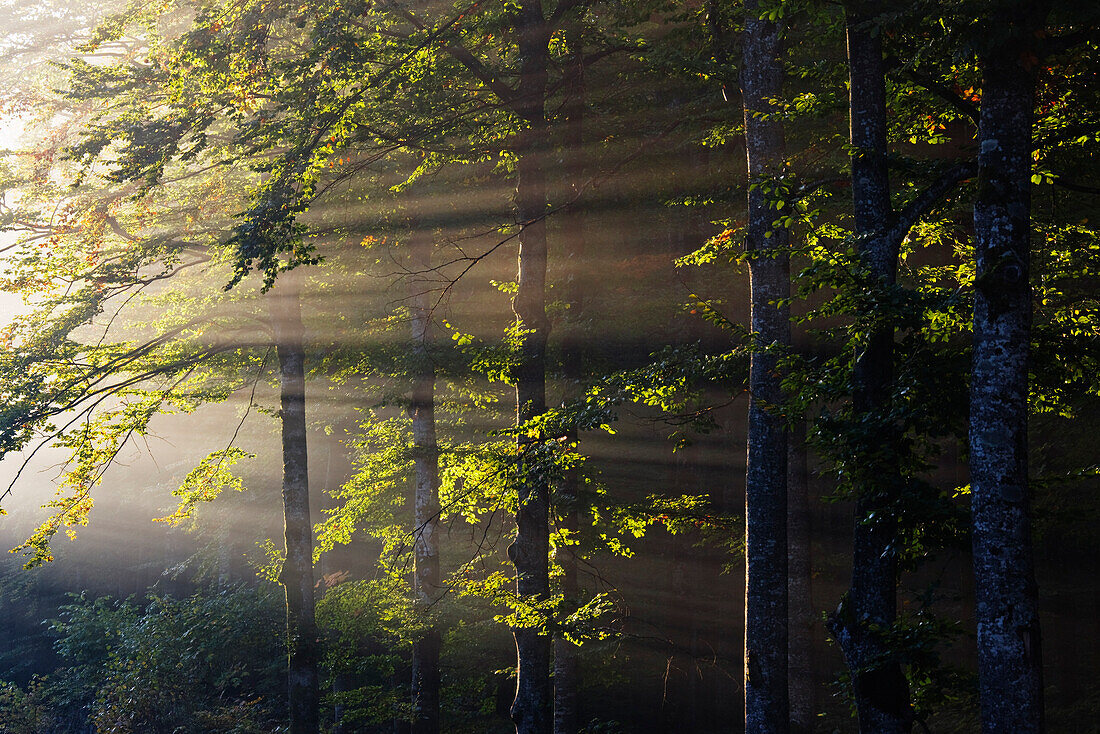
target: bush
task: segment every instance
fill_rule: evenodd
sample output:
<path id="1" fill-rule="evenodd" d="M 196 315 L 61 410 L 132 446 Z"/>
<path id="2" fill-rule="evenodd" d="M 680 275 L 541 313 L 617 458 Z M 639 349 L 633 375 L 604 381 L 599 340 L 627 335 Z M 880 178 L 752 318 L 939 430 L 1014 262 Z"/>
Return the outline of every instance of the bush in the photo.
<path id="1" fill-rule="evenodd" d="M 48 684 L 49 697 L 56 716 L 69 724 L 54 731 L 77 731 L 91 724 L 98 730 L 121 734 L 164 732 L 174 734 L 221 732 L 240 734 L 278 731 L 284 714 L 283 687 L 286 656 L 283 611 L 273 589 L 252 589 L 241 586 L 218 589 L 180 599 L 150 594 L 143 605 L 103 597 L 90 601 L 82 595 L 61 610 L 61 618 L 51 623 L 58 653 L 71 664 L 54 673 Z"/>

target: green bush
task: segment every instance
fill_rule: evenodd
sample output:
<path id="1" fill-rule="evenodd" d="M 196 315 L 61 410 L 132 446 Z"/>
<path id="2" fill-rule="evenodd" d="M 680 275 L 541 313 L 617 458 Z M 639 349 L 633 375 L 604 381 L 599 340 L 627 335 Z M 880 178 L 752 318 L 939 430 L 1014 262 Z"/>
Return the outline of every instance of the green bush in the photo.
<path id="1" fill-rule="evenodd" d="M 284 710 L 285 625 L 279 598 L 274 590 L 229 586 L 179 599 L 150 594 L 143 605 L 101 597 L 91 601 L 82 595 L 61 609 L 61 616 L 49 625 L 57 637 L 56 650 L 69 665 L 57 670 L 44 685 L 50 708 L 57 721 L 52 731 L 78 731 L 90 725 L 103 732 L 187 734 L 213 732 L 244 734 L 280 731 Z"/>

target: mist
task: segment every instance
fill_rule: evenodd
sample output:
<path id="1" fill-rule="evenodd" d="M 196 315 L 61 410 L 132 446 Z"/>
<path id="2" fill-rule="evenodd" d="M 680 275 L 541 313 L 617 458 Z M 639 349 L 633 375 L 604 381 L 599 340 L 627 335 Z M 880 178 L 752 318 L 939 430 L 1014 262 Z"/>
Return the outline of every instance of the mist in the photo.
<path id="1" fill-rule="evenodd" d="M 1100 557 L 1093 430 L 1097 420 L 1095 135 L 1063 140 L 1064 120 L 1092 124 L 1097 47 L 1057 8 L 1027 38 L 1060 37 L 1065 47 L 1021 51 L 1035 114 L 1023 136 L 1027 171 L 990 194 L 989 96 L 996 76 L 971 26 L 1013 14 L 991 1 L 972 20 L 926 8 L 855 12 L 825 5 L 793 9 L 633 3 L 231 3 L 135 5 L 18 0 L 0 4 L 0 372 L 0 543 L 12 550 L 0 567 L 0 732 L 512 732 L 524 733 L 1033 731 L 1002 727 L 988 655 L 1001 654 L 1033 675 L 1021 710 L 1053 731 L 1087 731 L 1100 702 Z M 983 316 L 1018 312 L 1023 381 L 996 390 L 982 383 Z M 1012 639 L 989 652 L 982 600 L 1017 588 L 1035 612 L 1023 653 Z M 867 33 L 883 101 L 861 142 L 858 42 Z M 1023 189 L 1031 198 L 1005 205 L 1025 235 L 985 234 L 982 208 Z M 1012 540 L 1006 581 L 981 564 L 990 526 Z M 993 505 L 1016 513 L 1000 524 L 981 520 L 991 470 Z M 1007 435 L 1022 458 L 985 464 Z M 885 589 L 870 612 L 859 596 L 872 581 Z M 974 428 L 1011 397 L 1021 409 Z M 868 216 L 876 175 L 882 222 Z"/>

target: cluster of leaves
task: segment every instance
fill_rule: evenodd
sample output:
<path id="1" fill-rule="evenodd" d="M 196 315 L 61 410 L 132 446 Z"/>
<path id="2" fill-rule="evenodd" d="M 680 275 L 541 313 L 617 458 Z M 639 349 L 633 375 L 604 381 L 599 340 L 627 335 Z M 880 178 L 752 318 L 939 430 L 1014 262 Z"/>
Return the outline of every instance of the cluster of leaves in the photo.
<path id="1" fill-rule="evenodd" d="M 415 616 L 409 596 L 400 578 L 386 575 L 370 581 L 345 581 L 340 578 L 322 579 L 322 584 L 328 587 L 317 608 L 317 619 L 326 636 L 325 653 L 326 670 L 330 677 L 331 705 L 341 707 L 341 720 L 345 725 L 360 727 L 391 725 L 394 719 L 409 718 L 409 704 L 399 699 L 401 689 L 394 686 L 394 679 L 404 664 L 403 648 L 423 629 L 423 619 Z"/>

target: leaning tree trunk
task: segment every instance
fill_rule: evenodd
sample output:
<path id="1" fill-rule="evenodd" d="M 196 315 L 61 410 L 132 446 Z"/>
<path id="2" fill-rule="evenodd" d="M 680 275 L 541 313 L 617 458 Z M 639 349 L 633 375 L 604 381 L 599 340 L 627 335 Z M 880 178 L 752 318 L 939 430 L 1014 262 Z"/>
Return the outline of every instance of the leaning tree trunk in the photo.
<path id="1" fill-rule="evenodd" d="M 410 241 L 410 290 L 413 374 L 413 383 L 410 409 L 413 433 L 415 486 L 414 503 L 414 591 L 417 604 L 422 613 L 429 614 L 432 606 L 440 597 L 441 585 L 438 538 L 440 506 L 438 449 L 434 413 L 435 366 L 433 362 L 431 324 L 432 301 L 430 288 L 431 240 L 428 232 L 416 231 Z M 438 734 L 440 727 L 440 667 L 441 631 L 432 623 L 412 645 L 412 734 Z"/>
<path id="2" fill-rule="evenodd" d="M 565 273 L 564 296 L 567 305 L 566 326 L 562 339 L 562 372 L 566 398 L 575 398 L 583 376 L 583 328 L 580 322 L 583 305 L 582 263 L 585 252 L 584 216 L 578 200 L 582 192 L 585 172 L 583 143 L 583 118 L 585 101 L 583 56 L 579 34 L 571 28 L 569 44 L 575 51 L 565 72 L 564 103 L 563 159 L 568 180 L 563 192 L 570 199 L 564 212 L 561 231 L 565 254 Z M 576 734 L 579 728 L 578 694 L 580 683 L 577 646 L 558 633 L 553 642 L 554 672 L 554 734 Z M 578 499 L 579 478 L 575 470 L 570 470 L 558 484 L 555 501 L 560 512 L 561 526 L 574 543 L 579 528 Z M 572 614 L 579 605 L 578 565 L 575 545 L 569 545 L 559 549 L 556 559 L 562 570 L 560 589 L 563 596 L 562 616 Z M 574 428 L 567 438 L 575 442 L 578 437 Z"/>
<path id="3" fill-rule="evenodd" d="M 746 494 L 746 586 L 744 651 L 745 673 L 745 730 L 757 734 L 787 733 L 789 727 L 787 551 L 787 433 L 781 407 L 783 399 L 776 350 L 790 344 L 789 307 L 782 301 L 789 296 L 789 230 L 773 224 L 778 213 L 771 207 L 777 196 L 770 193 L 770 184 L 784 173 L 785 147 L 782 121 L 765 116 L 779 112 L 771 102 L 782 94 L 781 28 L 777 23 L 760 19 L 757 0 L 747 0 L 741 75 L 749 182 L 756 185 L 749 192 L 746 243 L 750 270 L 751 326 L 755 342 L 750 362 Z"/>
<path id="4" fill-rule="evenodd" d="M 269 310 L 279 366 L 283 468 L 283 494 L 286 557 L 280 578 L 285 589 L 289 659 L 288 664 L 288 696 L 291 734 L 317 734 L 319 727 L 318 665 L 319 661 L 319 642 L 315 619 L 312 529 L 309 500 L 305 405 L 304 338 L 299 290 L 299 274 L 293 271 L 280 277 L 278 288 L 269 295 Z"/>
<path id="5" fill-rule="evenodd" d="M 540 2 L 529 0 L 518 7 L 516 26 L 520 59 L 520 81 L 511 109 L 528 126 L 517 142 L 515 210 L 520 224 L 517 289 L 512 306 L 521 330 L 519 353 L 512 373 L 516 385 L 517 427 L 546 411 L 546 349 L 549 327 L 545 309 L 545 289 L 547 261 L 545 155 L 545 99 L 547 83 L 548 39 Z M 519 478 L 516 539 L 508 551 L 517 573 L 517 595 L 533 603 L 545 602 L 550 596 L 549 571 L 549 479 L 536 473 L 525 460 L 525 453 L 539 450 L 538 439 L 522 435 L 517 436 Z M 517 652 L 517 690 L 510 714 L 519 734 L 550 734 L 552 729 L 550 665 L 551 642 L 545 630 L 534 627 L 513 628 Z"/>
<path id="6" fill-rule="evenodd" d="M 788 544 L 789 646 L 788 651 L 791 734 L 808 734 L 812 733 L 814 696 L 813 661 L 814 620 L 812 600 L 811 534 L 809 496 L 809 478 L 805 420 L 798 420 L 791 428 L 788 451 Z"/>
<path id="7" fill-rule="evenodd" d="M 881 632 L 894 626 L 897 610 L 896 522 L 890 509 L 900 490 L 901 482 L 897 467 L 888 458 L 861 473 L 866 479 L 857 489 L 851 588 L 831 624 L 851 674 L 861 734 L 893 734 L 911 731 L 912 716 L 907 682 L 897 658 L 891 655 Z M 874 15 L 868 3 L 858 7 L 849 7 L 846 15 L 850 85 L 850 137 L 853 150 L 851 158 L 854 217 L 860 255 L 877 287 L 891 287 L 896 281 L 898 251 L 895 242 L 887 233 L 893 218 L 887 161 L 885 81 L 879 30 L 870 26 Z M 884 319 L 875 326 L 855 364 L 853 404 L 855 414 L 871 421 L 883 421 L 889 405 L 894 371 L 894 326 Z M 880 455 L 890 457 L 896 438 L 887 424 L 881 440 L 889 445 Z"/>
<path id="8" fill-rule="evenodd" d="M 970 475 L 972 498 L 978 658 L 982 727 L 984 733 L 1033 734 L 1044 730 L 1038 601 L 1030 541 L 1027 436 L 1028 414 L 1028 361 L 1031 320 L 1031 292 L 1029 279 L 1031 138 L 1035 76 L 1032 42 L 1039 28 L 1035 4 L 1020 2 L 1006 9 L 999 28 L 1000 43 L 983 58 L 983 79 L 979 131 L 979 188 L 974 210 L 976 241 L 976 278 L 970 414 Z"/>

